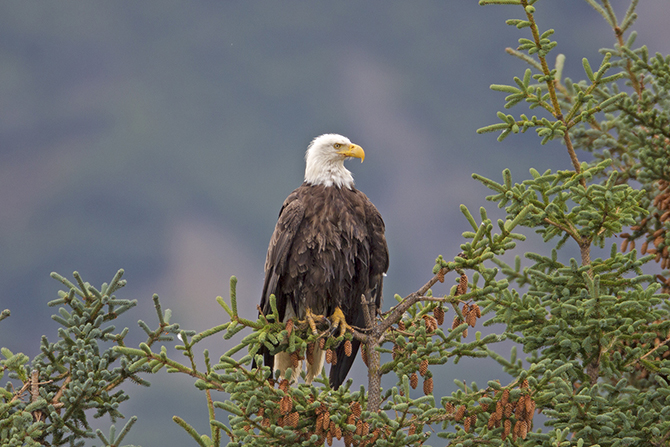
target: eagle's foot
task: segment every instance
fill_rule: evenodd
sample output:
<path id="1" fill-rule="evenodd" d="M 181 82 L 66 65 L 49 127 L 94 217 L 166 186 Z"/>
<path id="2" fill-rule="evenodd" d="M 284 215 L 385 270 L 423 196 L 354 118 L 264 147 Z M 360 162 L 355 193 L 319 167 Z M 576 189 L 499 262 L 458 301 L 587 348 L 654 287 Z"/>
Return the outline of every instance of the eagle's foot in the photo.
<path id="1" fill-rule="evenodd" d="M 305 320 L 309 325 L 313 335 L 318 335 L 319 333 L 316 327 L 317 323 L 321 323 L 325 321 L 329 323 L 331 322 L 323 315 L 315 314 L 308 308 L 305 314 Z"/>
<path id="2" fill-rule="evenodd" d="M 338 306 L 335 310 L 329 319 L 332 325 L 331 330 L 334 334 L 337 329 L 339 329 L 338 337 L 343 337 L 347 330 L 353 332 L 353 328 L 347 323 L 344 315 L 342 311 Z"/>

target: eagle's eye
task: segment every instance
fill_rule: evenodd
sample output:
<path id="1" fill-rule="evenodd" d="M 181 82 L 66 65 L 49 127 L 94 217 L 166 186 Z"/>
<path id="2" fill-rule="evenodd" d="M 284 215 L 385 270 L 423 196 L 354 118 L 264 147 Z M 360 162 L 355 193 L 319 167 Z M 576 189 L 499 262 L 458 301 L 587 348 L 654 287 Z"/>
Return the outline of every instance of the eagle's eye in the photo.
<path id="1" fill-rule="evenodd" d="M 339 143 L 335 143 L 334 146 L 335 149 L 339 149 L 341 146 L 341 144 Z"/>

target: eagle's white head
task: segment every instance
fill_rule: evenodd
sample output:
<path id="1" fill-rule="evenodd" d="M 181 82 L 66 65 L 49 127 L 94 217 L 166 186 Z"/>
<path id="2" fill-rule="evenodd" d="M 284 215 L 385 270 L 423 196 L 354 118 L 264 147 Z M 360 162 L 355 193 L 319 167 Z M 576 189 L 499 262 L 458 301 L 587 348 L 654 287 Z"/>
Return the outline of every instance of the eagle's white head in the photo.
<path id="1" fill-rule="evenodd" d="M 361 147 L 353 143 L 346 137 L 336 134 L 325 134 L 315 138 L 308 147 L 305 158 L 306 159 L 305 182 L 309 184 L 316 185 L 332 186 L 352 188 L 354 184 L 354 180 L 351 172 L 344 167 L 344 161 L 348 158 L 360 158 L 362 163 L 366 154 Z"/>

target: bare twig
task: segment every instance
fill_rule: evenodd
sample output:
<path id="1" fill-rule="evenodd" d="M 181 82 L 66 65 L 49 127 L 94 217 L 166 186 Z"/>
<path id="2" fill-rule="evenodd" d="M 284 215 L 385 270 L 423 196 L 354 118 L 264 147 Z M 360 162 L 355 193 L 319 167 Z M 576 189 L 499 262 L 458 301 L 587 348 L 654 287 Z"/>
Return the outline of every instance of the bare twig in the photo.
<path id="1" fill-rule="evenodd" d="M 65 405 L 64 404 L 60 402 L 60 400 L 63 394 L 64 390 L 71 381 L 72 379 L 71 375 L 68 374 L 63 383 L 56 394 L 54 396 L 51 403 L 57 410 L 58 410 Z"/>
<path id="2" fill-rule="evenodd" d="M 646 358 L 652 354 L 657 350 L 663 346 L 667 345 L 670 341 L 670 335 L 668 335 L 668 337 L 662 342 L 657 346 L 642 356 L 628 363 L 626 366 L 627 367 L 631 366 L 634 363 L 636 363 Z"/>
<path id="3" fill-rule="evenodd" d="M 39 398 L 39 371 L 35 369 L 31 370 L 30 387 L 31 402 L 36 402 Z M 37 410 L 32 413 L 35 421 L 40 422 L 43 418 L 43 413 L 41 410 Z"/>
<path id="4" fill-rule="evenodd" d="M 386 317 L 383 321 L 379 323 L 382 332 L 384 332 L 392 325 L 398 322 L 404 313 L 413 305 L 422 300 L 426 292 L 444 276 L 452 270 L 444 266 L 439 272 L 418 290 L 405 297 L 400 303 L 385 313 Z"/>

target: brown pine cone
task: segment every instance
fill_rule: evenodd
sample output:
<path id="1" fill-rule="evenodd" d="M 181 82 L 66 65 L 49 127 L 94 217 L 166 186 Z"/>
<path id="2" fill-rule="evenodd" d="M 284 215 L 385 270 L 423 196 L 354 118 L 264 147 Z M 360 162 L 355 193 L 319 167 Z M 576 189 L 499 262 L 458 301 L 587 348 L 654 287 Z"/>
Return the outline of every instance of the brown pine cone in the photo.
<path id="1" fill-rule="evenodd" d="M 329 429 L 331 421 L 330 420 L 330 414 L 328 410 L 326 410 L 323 414 L 322 426 L 322 430 L 325 431 Z"/>
<path id="2" fill-rule="evenodd" d="M 514 409 L 514 405 L 511 403 L 507 403 L 505 406 L 504 411 L 503 413 L 506 418 L 508 418 L 511 416 Z"/>
<path id="3" fill-rule="evenodd" d="M 298 368 L 300 360 L 299 356 L 297 352 L 290 353 L 291 365 L 294 370 Z"/>
<path id="4" fill-rule="evenodd" d="M 480 307 L 476 304 L 474 304 L 473 307 L 474 310 L 477 318 L 481 318 L 481 311 Z"/>
<path id="5" fill-rule="evenodd" d="M 297 426 L 299 420 L 299 416 L 298 412 L 292 412 L 286 419 L 286 424 L 290 426 L 295 427 Z"/>
<path id="6" fill-rule="evenodd" d="M 438 325 L 442 325 L 444 322 L 445 312 L 443 307 L 439 306 L 434 309 L 434 316 L 438 324 Z"/>
<path id="7" fill-rule="evenodd" d="M 501 397 L 502 404 L 503 406 L 507 404 L 509 402 L 510 392 L 508 389 L 505 389 L 502 394 L 502 399 Z"/>
<path id="8" fill-rule="evenodd" d="M 318 414 L 316 421 L 316 434 L 319 435 L 323 432 L 323 429 L 324 413 L 320 413 L 322 414 Z"/>
<path id="9" fill-rule="evenodd" d="M 511 430 L 511 420 L 508 419 L 504 421 L 503 428 L 504 426 L 502 437 L 503 441 L 508 436 Z"/>
<path id="10" fill-rule="evenodd" d="M 472 311 L 467 315 L 466 321 L 470 327 L 475 327 L 477 319 L 476 314 L 474 311 Z"/>
<path id="11" fill-rule="evenodd" d="M 410 375 L 410 386 L 414 389 L 416 389 L 418 385 L 418 376 L 415 372 Z"/>
<path id="12" fill-rule="evenodd" d="M 494 412 L 490 415 L 487 426 L 489 430 L 493 429 L 495 427 L 497 420 L 498 422 L 497 416 L 495 412 Z"/>
<path id="13" fill-rule="evenodd" d="M 356 401 L 355 401 L 350 404 L 350 408 L 352 412 L 353 415 L 358 418 L 359 417 L 360 417 L 362 413 L 362 409 L 360 403 Z"/>
<path id="14" fill-rule="evenodd" d="M 466 406 L 465 405 L 461 405 L 456 412 L 454 419 L 456 422 L 460 422 L 463 418 L 465 414 L 466 410 Z"/>
<path id="15" fill-rule="evenodd" d="M 280 400 L 280 411 L 282 415 L 284 415 L 288 413 L 292 410 L 293 406 L 292 398 L 291 395 L 287 394 Z"/>
<path id="16" fill-rule="evenodd" d="M 434 331 L 437 327 L 437 322 L 434 317 L 433 317 L 429 315 L 423 315 L 423 317 L 422 317 L 425 322 L 427 332 L 430 333 Z"/>
<path id="17" fill-rule="evenodd" d="M 514 432 L 513 434 L 524 439 L 526 438 L 528 428 L 525 421 L 517 421 L 514 428 Z"/>
<path id="18" fill-rule="evenodd" d="M 525 400 L 523 396 L 517 401 L 517 402 L 515 410 L 515 415 L 517 419 L 525 419 Z"/>
<path id="19" fill-rule="evenodd" d="M 469 417 L 467 419 L 466 417 L 463 423 L 463 428 L 466 433 L 470 432 L 471 420 Z"/>
<path id="20" fill-rule="evenodd" d="M 468 276 L 463 273 L 460 277 L 460 279 L 457 290 L 456 295 L 462 295 L 466 293 L 467 292 L 468 282 Z"/>
<path id="21" fill-rule="evenodd" d="M 425 376 L 428 370 L 429 363 L 427 359 L 423 359 L 420 364 L 419 368 L 419 372 L 423 378 L 424 375 Z"/>
<path id="22" fill-rule="evenodd" d="M 501 420 L 502 419 L 505 406 L 502 401 L 503 400 L 499 400 L 496 404 L 496 411 L 493 413 L 496 415 L 496 419 L 499 420 Z"/>
<path id="23" fill-rule="evenodd" d="M 528 397 L 527 395 L 526 402 L 526 419 L 529 425 L 532 420 L 533 419 L 536 406 L 536 404 L 529 395 Z"/>
<path id="24" fill-rule="evenodd" d="M 349 357 L 352 355 L 353 348 L 352 344 L 350 340 L 345 340 L 344 345 L 344 351 L 346 356 Z"/>
<path id="25" fill-rule="evenodd" d="M 433 381 L 432 377 L 429 377 L 424 380 L 423 389 L 425 395 L 428 395 L 432 393 L 433 389 Z"/>
<path id="26" fill-rule="evenodd" d="M 361 348 L 361 357 L 365 365 L 368 366 L 367 349 L 365 345 L 364 344 Z"/>

